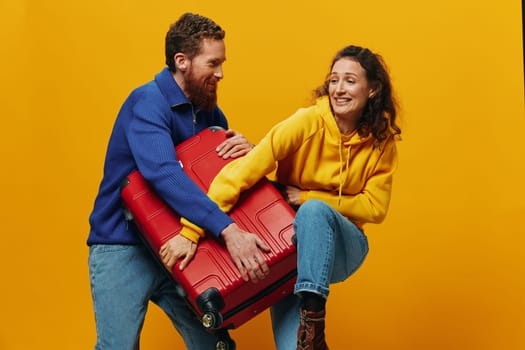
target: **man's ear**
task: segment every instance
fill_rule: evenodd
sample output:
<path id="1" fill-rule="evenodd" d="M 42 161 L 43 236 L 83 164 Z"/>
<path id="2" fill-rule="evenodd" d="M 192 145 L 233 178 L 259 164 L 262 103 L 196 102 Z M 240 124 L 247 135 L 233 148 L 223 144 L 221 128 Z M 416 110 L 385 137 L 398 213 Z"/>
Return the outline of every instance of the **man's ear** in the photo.
<path id="1" fill-rule="evenodd" d="M 183 72 L 187 69 L 189 60 L 188 61 L 188 57 L 185 54 L 181 53 L 176 53 L 174 57 L 174 62 L 177 70 L 179 70 Z"/>

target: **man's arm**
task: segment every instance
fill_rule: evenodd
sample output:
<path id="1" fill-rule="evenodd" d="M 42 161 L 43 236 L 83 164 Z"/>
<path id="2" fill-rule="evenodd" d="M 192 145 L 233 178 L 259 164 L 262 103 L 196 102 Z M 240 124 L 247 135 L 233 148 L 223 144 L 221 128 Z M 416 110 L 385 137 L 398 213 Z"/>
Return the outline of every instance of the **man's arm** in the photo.
<path id="1" fill-rule="evenodd" d="M 252 280 L 252 282 L 257 282 L 267 276 L 269 269 L 263 256 L 261 250 L 268 252 L 270 249 L 257 235 L 241 230 L 234 222 L 222 230 L 221 235 L 225 242 L 228 250 L 242 277 L 245 281 Z M 163 263 L 170 272 L 177 260 L 182 259 L 179 265 L 179 269 L 182 270 L 186 267 L 194 256 L 196 249 L 199 236 L 204 234 L 204 230 L 200 229 L 195 230 L 195 231 L 185 226 L 184 230 L 192 233 L 190 234 L 180 234 L 176 236 L 162 246 L 159 252 Z M 221 143 L 217 148 L 218 155 L 224 158 L 234 158 L 242 156 L 249 152 L 254 147 L 244 136 L 232 130 L 227 130 L 228 139 Z"/>

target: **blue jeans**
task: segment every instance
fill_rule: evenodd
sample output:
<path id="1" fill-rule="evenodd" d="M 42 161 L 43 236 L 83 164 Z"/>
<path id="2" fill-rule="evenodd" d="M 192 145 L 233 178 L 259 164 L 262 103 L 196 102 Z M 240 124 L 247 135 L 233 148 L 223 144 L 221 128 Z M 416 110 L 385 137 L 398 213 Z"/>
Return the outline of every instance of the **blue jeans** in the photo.
<path id="1" fill-rule="evenodd" d="M 367 239 L 363 232 L 354 224 L 324 202 L 316 200 L 309 200 L 302 204 L 298 209 L 294 223 L 295 233 L 297 237 L 298 273 L 294 294 L 282 300 L 271 308 L 272 325 L 274 334 L 274 339 L 278 350 L 295 350 L 297 346 L 297 333 L 299 325 L 299 312 L 301 301 L 298 293 L 306 291 L 315 293 L 327 298 L 330 284 L 343 281 L 353 274 L 362 264 L 368 252 L 368 244 Z"/>
<path id="2" fill-rule="evenodd" d="M 117 245 L 95 245 L 90 247 L 89 264 L 91 288 L 96 324 L 97 337 L 96 350 L 139 350 L 140 334 L 150 300 L 164 310 L 177 330 L 181 334 L 188 349 L 215 349 L 216 337 L 207 331 L 196 318 L 194 314 L 186 305 L 184 300 L 177 294 L 174 283 L 155 260 L 145 246 Z"/>

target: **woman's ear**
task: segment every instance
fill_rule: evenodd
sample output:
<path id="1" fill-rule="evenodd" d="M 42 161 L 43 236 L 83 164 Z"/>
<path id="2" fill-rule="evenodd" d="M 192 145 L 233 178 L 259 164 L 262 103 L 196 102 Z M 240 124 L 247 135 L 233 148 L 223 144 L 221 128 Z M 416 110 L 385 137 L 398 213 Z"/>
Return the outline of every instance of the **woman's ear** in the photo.
<path id="1" fill-rule="evenodd" d="M 179 70 L 183 72 L 187 69 L 188 63 L 188 58 L 185 54 L 181 53 L 176 53 L 174 57 L 174 62 L 177 70 Z"/>
<path id="2" fill-rule="evenodd" d="M 376 85 L 376 86 L 372 88 L 370 88 L 368 98 L 369 96 L 369 100 L 370 99 L 374 97 L 380 92 L 382 87 L 380 83 L 374 85 Z"/>

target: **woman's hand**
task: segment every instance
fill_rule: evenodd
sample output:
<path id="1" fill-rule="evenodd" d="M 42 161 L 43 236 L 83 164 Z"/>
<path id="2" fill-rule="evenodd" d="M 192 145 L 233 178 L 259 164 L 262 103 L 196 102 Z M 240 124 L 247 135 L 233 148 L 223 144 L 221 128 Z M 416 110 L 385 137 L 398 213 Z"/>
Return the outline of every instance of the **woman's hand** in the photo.
<path id="1" fill-rule="evenodd" d="M 185 268 L 194 256 L 197 248 L 197 244 L 190 240 L 184 237 L 179 234 L 172 238 L 168 241 L 160 248 L 159 255 L 164 266 L 171 272 L 173 267 L 177 260 L 183 259 L 178 267 L 181 271 Z"/>
<path id="2" fill-rule="evenodd" d="M 240 157 L 248 153 L 254 146 L 241 134 L 230 129 L 226 131 L 227 140 L 226 140 L 216 147 L 216 150 L 219 156 L 225 159 L 230 158 L 235 158 Z"/>
<path id="3" fill-rule="evenodd" d="M 296 208 L 300 206 L 300 195 L 301 191 L 299 188 L 292 186 L 286 186 L 286 187 L 283 192 L 284 197 L 286 200 L 291 206 Z"/>

